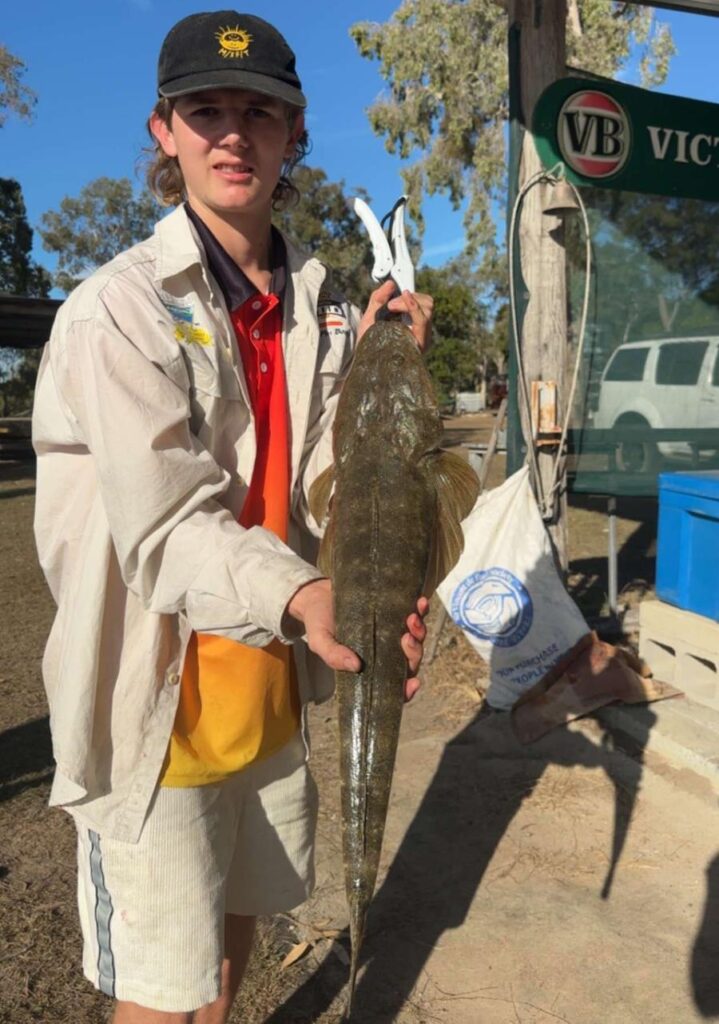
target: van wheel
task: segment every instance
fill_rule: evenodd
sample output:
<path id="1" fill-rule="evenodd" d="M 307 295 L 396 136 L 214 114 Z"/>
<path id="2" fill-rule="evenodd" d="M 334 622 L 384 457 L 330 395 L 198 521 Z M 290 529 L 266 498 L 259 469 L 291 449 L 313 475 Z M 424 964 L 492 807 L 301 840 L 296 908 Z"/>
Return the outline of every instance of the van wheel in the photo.
<path id="1" fill-rule="evenodd" d="M 642 473 L 649 474 L 657 471 L 659 464 L 659 453 L 655 443 L 650 442 L 634 441 L 623 441 L 616 446 L 615 453 L 616 468 L 621 472 L 637 474 Z M 650 423 L 638 414 L 619 418 L 615 424 L 615 427 L 627 426 L 631 425 L 635 426 L 650 427 Z"/>

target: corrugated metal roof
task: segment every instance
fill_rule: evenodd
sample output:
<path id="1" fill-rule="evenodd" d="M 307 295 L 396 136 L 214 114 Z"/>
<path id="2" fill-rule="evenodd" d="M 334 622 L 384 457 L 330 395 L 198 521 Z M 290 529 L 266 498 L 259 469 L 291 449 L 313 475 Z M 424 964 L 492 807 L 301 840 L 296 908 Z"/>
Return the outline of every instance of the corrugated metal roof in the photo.
<path id="1" fill-rule="evenodd" d="M 0 347 L 31 348 L 42 346 L 48 339 L 58 309 L 61 304 L 61 300 L 0 295 Z"/>

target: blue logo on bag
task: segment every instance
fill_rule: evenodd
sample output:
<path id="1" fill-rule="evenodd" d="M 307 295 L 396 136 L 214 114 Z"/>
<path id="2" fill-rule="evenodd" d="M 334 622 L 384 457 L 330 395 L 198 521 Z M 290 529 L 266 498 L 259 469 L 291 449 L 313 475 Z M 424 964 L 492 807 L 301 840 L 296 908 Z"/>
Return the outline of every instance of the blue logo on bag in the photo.
<path id="1" fill-rule="evenodd" d="M 459 625 L 482 641 L 489 642 L 500 647 L 511 647 L 517 645 L 527 634 L 533 621 L 533 604 L 529 592 L 520 580 L 507 570 L 500 567 L 472 573 L 457 586 L 452 597 L 452 617 Z"/>

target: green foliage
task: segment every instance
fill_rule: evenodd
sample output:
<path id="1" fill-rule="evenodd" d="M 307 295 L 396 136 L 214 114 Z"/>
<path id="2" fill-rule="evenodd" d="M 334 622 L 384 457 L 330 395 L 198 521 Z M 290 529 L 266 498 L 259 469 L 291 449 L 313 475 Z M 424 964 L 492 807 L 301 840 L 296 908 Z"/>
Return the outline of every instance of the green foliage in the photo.
<path id="1" fill-rule="evenodd" d="M 5 46 L 0 44 L 0 128 L 4 125 L 7 119 L 7 110 L 28 121 L 31 117 L 37 98 L 33 90 L 23 84 L 21 79 L 26 69 L 24 62 L 10 52 Z"/>
<path id="2" fill-rule="evenodd" d="M 480 353 L 486 333 L 483 327 L 483 309 L 476 299 L 475 292 L 462 263 L 456 262 L 441 268 L 421 268 L 417 275 L 417 290 L 433 295 L 434 302 L 433 322 L 433 342 L 426 358 L 426 364 L 432 378 L 436 395 L 440 404 L 447 402 L 458 391 L 473 390 L 480 375 Z"/>
<path id="3" fill-rule="evenodd" d="M 485 284 L 493 284 L 501 271 L 497 250 L 495 216 L 497 208 L 503 208 L 506 194 L 505 128 L 508 116 L 507 13 L 495 0 L 404 0 L 388 23 L 359 22 L 350 32 L 362 56 L 380 61 L 380 71 L 388 90 L 367 111 L 374 133 L 384 136 L 387 150 L 410 162 L 403 173 L 413 217 L 422 228 L 420 206 L 423 194 L 446 193 L 456 209 L 466 199 L 465 220 L 468 250 L 473 258 L 480 258 Z M 568 0 L 567 40 L 569 64 L 610 77 L 626 66 L 630 52 L 638 53 L 644 85 L 663 82 L 674 47 L 668 27 L 657 23 L 650 8 L 604 0 Z"/>
<path id="4" fill-rule="evenodd" d="M 468 341 L 456 338 L 446 338 L 437 336 L 426 358 L 426 365 L 432 379 L 436 396 L 440 406 L 445 406 L 457 392 L 474 390 L 478 377 L 477 352 L 475 347 Z"/>
<path id="5" fill-rule="evenodd" d="M 2 348 L 0 352 L 0 416 L 8 416 L 29 415 L 32 405 L 35 383 L 43 349 L 16 350 Z"/>
<path id="6" fill-rule="evenodd" d="M 371 279 L 372 255 L 368 236 L 361 222 L 349 205 L 348 196 L 359 195 L 367 201 L 368 195 L 360 188 L 346 194 L 344 181 L 329 182 L 323 169 L 301 166 L 292 175 L 302 197 L 297 204 L 284 211 L 274 214 L 275 223 L 304 250 L 320 259 L 331 268 L 333 281 L 347 297 L 361 307 L 365 305 L 369 294 L 376 286 Z"/>
<path id="7" fill-rule="evenodd" d="M 31 259 L 33 232 L 27 220 L 27 214 L 20 184 L 12 179 L 0 178 L 0 292 L 20 296 L 43 297 L 47 295 L 51 286 L 51 280 L 47 271 Z"/>
<path id="8" fill-rule="evenodd" d="M 669 336 L 701 330 L 719 331 L 719 204 L 690 199 L 618 192 L 605 189 L 585 189 L 584 199 L 588 207 L 593 238 L 594 282 L 590 320 L 596 332 L 595 344 L 604 360 L 620 343 L 644 337 Z M 572 272 L 571 306 L 578 310 L 584 275 L 584 241 L 578 224 L 570 225 L 567 248 Z"/>
<path id="9" fill-rule="evenodd" d="M 51 279 L 47 271 L 31 259 L 33 233 L 28 223 L 21 187 L 16 180 L 0 178 L 0 292 L 17 296 L 46 297 L 51 286 Z M 26 412 L 30 407 L 40 354 L 38 350 L 0 348 L 0 416 Z"/>
<path id="10" fill-rule="evenodd" d="M 45 249 L 58 254 L 58 270 L 54 277 L 54 284 L 67 294 L 86 276 L 121 252 L 150 235 L 162 211 L 151 193 L 145 188 L 136 196 L 128 178 L 114 179 L 103 177 L 94 180 L 84 187 L 77 198 L 67 197 L 62 200 L 59 211 L 49 211 L 42 215 L 40 232 Z"/>

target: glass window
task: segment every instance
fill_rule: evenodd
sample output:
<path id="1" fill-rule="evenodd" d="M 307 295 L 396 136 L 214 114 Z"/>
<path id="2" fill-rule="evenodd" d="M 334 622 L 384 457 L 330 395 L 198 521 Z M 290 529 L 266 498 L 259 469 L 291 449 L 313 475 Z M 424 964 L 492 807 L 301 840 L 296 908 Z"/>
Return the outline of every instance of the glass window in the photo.
<path id="1" fill-rule="evenodd" d="M 656 379 L 656 384 L 693 386 L 697 383 L 701 367 L 708 345 L 705 340 L 695 342 L 684 342 L 666 343 L 661 346 L 657 362 Z"/>
<path id="2" fill-rule="evenodd" d="M 647 347 L 621 349 L 616 352 L 606 372 L 605 381 L 641 381 L 649 350 Z"/>

